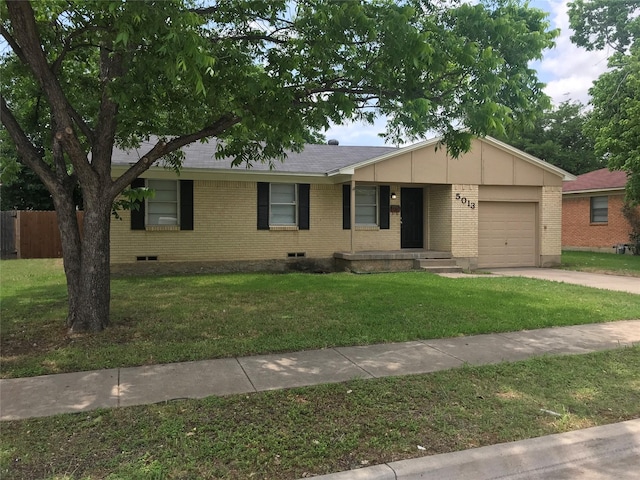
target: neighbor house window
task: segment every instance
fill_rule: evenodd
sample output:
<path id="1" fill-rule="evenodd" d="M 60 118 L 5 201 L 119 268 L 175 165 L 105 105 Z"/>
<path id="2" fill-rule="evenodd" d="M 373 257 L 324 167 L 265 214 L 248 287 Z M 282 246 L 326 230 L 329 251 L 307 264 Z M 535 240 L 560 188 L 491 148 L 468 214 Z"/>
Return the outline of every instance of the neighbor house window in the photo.
<path id="1" fill-rule="evenodd" d="M 179 225 L 179 185 L 178 181 L 172 180 L 164 180 L 148 179 L 146 184 L 147 188 L 155 191 L 155 195 L 151 198 L 147 198 L 146 215 L 147 213 L 146 225 Z"/>
<path id="2" fill-rule="evenodd" d="M 375 186 L 360 186 L 355 188 L 355 207 L 356 225 L 377 225 L 378 215 L 378 188 Z"/>
<path id="3" fill-rule="evenodd" d="M 590 219 L 591 223 L 608 223 L 608 196 L 599 196 L 597 197 L 591 197 Z"/>
<path id="4" fill-rule="evenodd" d="M 297 225 L 297 193 L 296 184 L 286 184 L 270 183 L 270 225 Z"/>

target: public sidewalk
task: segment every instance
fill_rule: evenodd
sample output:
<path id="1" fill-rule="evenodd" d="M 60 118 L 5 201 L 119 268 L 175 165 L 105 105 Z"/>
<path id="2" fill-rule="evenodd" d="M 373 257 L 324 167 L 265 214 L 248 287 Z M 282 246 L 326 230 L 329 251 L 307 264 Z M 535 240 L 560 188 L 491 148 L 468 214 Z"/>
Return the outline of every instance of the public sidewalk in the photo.
<path id="1" fill-rule="evenodd" d="M 480 365 L 519 360 L 546 354 L 576 354 L 623 347 L 640 343 L 640 320 L 613 322 L 515 332 L 365 346 L 331 348 L 290 353 L 91 371 L 25 378 L 0 380 L 0 420 L 10 420 L 153 403 L 183 398 L 200 398 L 214 395 L 218 396 L 347 381 L 356 378 L 372 378 L 433 372 L 458 367 L 464 364 Z"/>

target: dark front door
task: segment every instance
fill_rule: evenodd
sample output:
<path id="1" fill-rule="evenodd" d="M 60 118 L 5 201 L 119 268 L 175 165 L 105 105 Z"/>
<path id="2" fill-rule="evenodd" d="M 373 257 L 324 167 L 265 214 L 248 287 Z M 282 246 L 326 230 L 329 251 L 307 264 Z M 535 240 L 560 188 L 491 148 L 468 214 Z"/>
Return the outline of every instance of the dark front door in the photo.
<path id="1" fill-rule="evenodd" d="M 424 227 L 423 220 L 423 188 L 401 188 L 401 248 L 424 248 L 423 238 Z"/>

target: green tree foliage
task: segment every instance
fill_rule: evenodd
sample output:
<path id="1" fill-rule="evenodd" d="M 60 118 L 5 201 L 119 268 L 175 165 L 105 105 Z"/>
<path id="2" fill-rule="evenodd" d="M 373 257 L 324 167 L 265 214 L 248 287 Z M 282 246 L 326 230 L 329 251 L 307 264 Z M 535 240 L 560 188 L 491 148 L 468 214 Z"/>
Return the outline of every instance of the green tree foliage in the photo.
<path id="1" fill-rule="evenodd" d="M 20 170 L 11 182 L 7 183 L 3 181 L 0 187 L 0 202 L 1 210 L 53 210 L 54 206 L 49 192 L 34 172 L 26 167 L 22 168 L 18 165 L 16 165 Z"/>
<path id="2" fill-rule="evenodd" d="M 407 141 L 434 130 L 444 135 L 448 151 L 455 156 L 469 148 L 472 135 L 499 134 L 512 122 L 528 123 L 549 101 L 529 63 L 554 43 L 555 31 L 549 31 L 545 13 L 512 0 L 489 0 L 473 5 L 452 1 L 413 0 L 331 1 L 178 0 L 105 2 L 100 0 L 5 1 L 0 10 L 1 32 L 9 46 L 0 63 L 2 86 L 2 121 L 15 146 L 21 162 L 35 171 L 51 193 L 58 214 L 69 293 L 69 326 L 74 330 L 100 330 L 109 322 L 109 216 L 113 205 L 130 183 L 158 160 L 178 169 L 181 161 L 180 147 L 215 136 L 221 139 L 216 155 L 235 157 L 237 164 L 283 160 L 286 150 L 296 150 L 325 131 L 330 124 L 353 120 L 373 121 L 380 114 L 390 118 L 386 134 L 391 141 Z M 158 142 L 119 178 L 111 178 L 112 147 L 133 147 L 153 135 L 159 136 Z M 84 236 L 79 234 L 70 196 L 75 185 L 81 185 L 84 201 Z"/>
<path id="3" fill-rule="evenodd" d="M 595 155 L 593 139 L 583 132 L 589 114 L 584 112 L 584 107 L 580 102 L 562 102 L 557 108 L 548 110 L 535 121 L 532 127 L 522 130 L 511 130 L 506 136 L 500 137 L 504 141 L 534 156 L 544 160 L 569 172 L 578 175 L 601 168 L 605 165 L 604 159 Z"/>
<path id="4" fill-rule="evenodd" d="M 574 33 L 571 38 L 572 42 L 590 51 L 611 48 L 623 54 L 630 47 L 640 35 L 640 2 L 636 0 L 575 0 L 569 4 L 569 12 L 570 26 Z"/>
<path id="5" fill-rule="evenodd" d="M 0 133 L 0 162 L 1 166 L 0 177 L 0 209 L 4 211 L 11 210 L 54 210 L 54 204 L 50 193 L 35 172 L 19 162 L 16 153 L 15 148 L 7 134 L 3 129 Z M 74 200 L 77 207 L 82 209 L 82 200 L 80 192 L 77 187 L 74 192 Z"/>
<path id="6" fill-rule="evenodd" d="M 598 78 L 590 90 L 593 112 L 586 126 L 586 133 L 595 139 L 596 154 L 607 158 L 609 168 L 613 170 L 623 170 L 628 174 L 627 193 L 628 200 L 633 203 L 640 203 L 640 3 L 636 0 L 579 0 L 570 5 L 570 21 L 574 34 L 571 39 L 578 45 L 590 50 L 611 48 L 614 52 L 609 61 L 609 70 Z"/>

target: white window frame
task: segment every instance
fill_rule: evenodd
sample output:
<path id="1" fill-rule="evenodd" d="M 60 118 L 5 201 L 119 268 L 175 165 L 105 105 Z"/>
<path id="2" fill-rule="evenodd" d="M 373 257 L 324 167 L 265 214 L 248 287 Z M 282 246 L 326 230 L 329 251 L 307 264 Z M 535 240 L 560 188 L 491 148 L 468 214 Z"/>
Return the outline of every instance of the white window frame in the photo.
<path id="1" fill-rule="evenodd" d="M 150 204 L 156 202 L 160 203 L 160 201 L 150 198 L 145 199 L 145 225 L 153 227 L 168 226 L 173 226 L 178 227 L 181 225 L 180 212 L 180 183 L 178 180 L 164 179 L 159 179 L 156 178 L 152 179 L 145 179 L 145 186 L 150 189 L 154 188 L 150 186 L 150 182 L 161 181 L 174 183 L 176 191 L 176 223 L 151 223 L 149 219 L 150 217 Z M 161 203 L 174 203 L 164 201 Z"/>
<path id="2" fill-rule="evenodd" d="M 298 205 L 299 201 L 298 190 L 298 184 L 278 183 L 269 183 L 269 226 L 298 226 Z M 273 217 L 272 208 L 274 205 L 276 206 L 280 205 L 293 206 L 293 222 L 291 223 L 288 222 L 284 223 L 277 223 L 273 221 Z M 272 198 L 273 185 L 284 186 L 288 186 L 293 188 L 294 198 L 293 202 L 274 202 Z"/>
<path id="3" fill-rule="evenodd" d="M 379 226 L 379 211 L 380 207 L 379 190 L 378 186 L 356 186 L 356 190 L 354 193 L 354 195 L 356 226 Z M 369 207 L 375 206 L 375 217 L 373 223 L 358 223 L 358 208 Z M 368 190 L 375 190 L 375 204 L 358 204 L 358 198 L 357 191 Z"/>
<path id="4" fill-rule="evenodd" d="M 590 199 L 590 223 L 594 223 L 601 224 L 608 223 L 608 196 L 591 196 Z M 597 201 L 600 205 L 595 205 Z"/>

